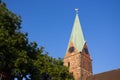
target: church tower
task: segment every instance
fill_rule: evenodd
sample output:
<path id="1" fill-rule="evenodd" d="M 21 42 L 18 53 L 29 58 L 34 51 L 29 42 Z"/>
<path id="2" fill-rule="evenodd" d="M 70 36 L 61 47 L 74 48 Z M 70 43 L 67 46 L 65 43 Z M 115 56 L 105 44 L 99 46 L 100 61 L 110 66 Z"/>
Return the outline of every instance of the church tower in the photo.
<path id="1" fill-rule="evenodd" d="M 75 79 L 76 80 L 86 80 L 87 77 L 92 75 L 92 61 L 90 57 L 90 54 L 88 50 L 87 44 L 84 38 L 84 36 L 82 30 L 82 29 L 78 15 L 78 9 L 76 9 L 76 15 L 72 31 L 69 42 L 68 47 L 66 51 L 66 53 L 63 61 L 65 66 L 69 67 L 69 73 L 70 71 L 73 75 Z"/>

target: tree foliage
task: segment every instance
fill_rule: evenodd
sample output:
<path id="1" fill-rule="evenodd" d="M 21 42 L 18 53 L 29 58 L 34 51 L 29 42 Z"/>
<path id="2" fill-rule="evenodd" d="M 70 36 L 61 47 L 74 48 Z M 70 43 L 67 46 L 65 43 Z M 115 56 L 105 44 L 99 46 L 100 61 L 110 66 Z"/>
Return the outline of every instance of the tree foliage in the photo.
<path id="1" fill-rule="evenodd" d="M 21 79 L 26 78 L 26 80 L 63 80 L 73 80 L 73 75 L 68 72 L 68 68 L 64 66 L 63 65 L 62 59 L 56 59 L 51 57 L 45 52 L 43 47 L 39 48 L 37 47 L 37 43 L 35 42 L 29 42 L 28 38 L 27 37 L 27 33 L 24 33 L 20 31 L 21 27 L 21 18 L 22 17 L 18 16 L 6 8 L 6 4 L 4 3 L 0 3 L 0 80 L 12 80 L 16 77 L 19 80 L 23 80 Z"/>

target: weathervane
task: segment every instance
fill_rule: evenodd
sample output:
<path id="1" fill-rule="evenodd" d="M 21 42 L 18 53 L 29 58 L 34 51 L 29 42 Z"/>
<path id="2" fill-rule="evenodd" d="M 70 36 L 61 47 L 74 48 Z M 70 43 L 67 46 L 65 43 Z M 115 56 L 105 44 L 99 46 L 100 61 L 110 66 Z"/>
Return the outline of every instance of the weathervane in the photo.
<path id="1" fill-rule="evenodd" d="M 80 9 L 76 8 L 75 7 L 76 14 L 78 14 L 78 10 Z"/>

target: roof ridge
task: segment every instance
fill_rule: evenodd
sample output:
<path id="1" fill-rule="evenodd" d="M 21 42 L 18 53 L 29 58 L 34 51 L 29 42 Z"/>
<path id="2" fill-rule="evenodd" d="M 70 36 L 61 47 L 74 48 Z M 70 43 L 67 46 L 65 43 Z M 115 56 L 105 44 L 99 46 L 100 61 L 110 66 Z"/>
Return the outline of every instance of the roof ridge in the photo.
<path id="1" fill-rule="evenodd" d="M 95 75 L 102 74 L 114 71 L 120 70 L 120 68 L 116 68 L 118 69 L 109 70 L 104 72 L 101 72 L 93 75 Z"/>

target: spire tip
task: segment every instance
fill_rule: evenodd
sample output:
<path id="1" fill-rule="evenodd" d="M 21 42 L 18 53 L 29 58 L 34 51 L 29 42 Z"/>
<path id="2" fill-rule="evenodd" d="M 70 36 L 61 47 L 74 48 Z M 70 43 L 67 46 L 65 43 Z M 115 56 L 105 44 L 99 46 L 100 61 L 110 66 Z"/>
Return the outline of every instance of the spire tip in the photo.
<path id="1" fill-rule="evenodd" d="M 76 8 L 75 7 L 76 14 L 78 14 L 78 10 L 80 9 Z"/>

